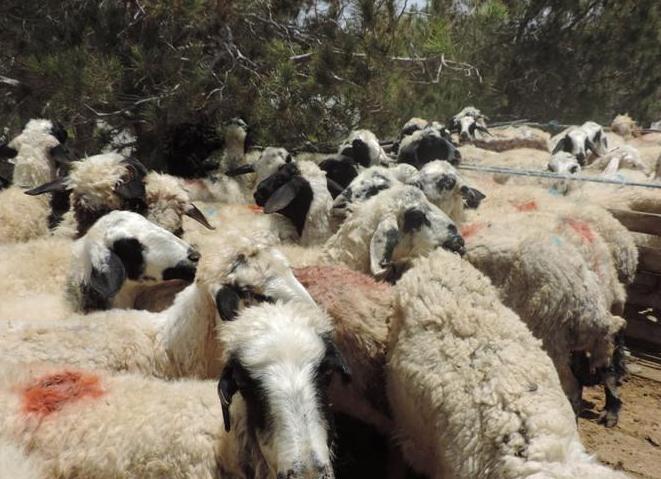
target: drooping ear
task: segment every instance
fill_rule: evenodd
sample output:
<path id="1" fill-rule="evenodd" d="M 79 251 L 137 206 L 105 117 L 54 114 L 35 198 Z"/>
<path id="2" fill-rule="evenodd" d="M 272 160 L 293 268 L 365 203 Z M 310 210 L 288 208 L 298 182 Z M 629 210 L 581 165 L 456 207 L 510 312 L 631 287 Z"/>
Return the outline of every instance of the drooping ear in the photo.
<path id="1" fill-rule="evenodd" d="M 63 144 L 58 144 L 58 145 L 50 149 L 49 153 L 52 159 L 60 166 L 65 165 L 71 163 L 72 159 L 67 148 Z"/>
<path id="2" fill-rule="evenodd" d="M 195 205 L 191 203 L 188 206 L 184 214 L 198 222 L 207 228 L 211 230 L 215 230 L 215 227 L 211 225 L 206 217 Z"/>
<path id="3" fill-rule="evenodd" d="M 371 239 L 370 244 L 370 270 L 375 277 L 383 277 L 387 274 L 394 250 L 400 239 L 400 234 L 395 217 L 389 217 L 381 221 Z"/>
<path id="4" fill-rule="evenodd" d="M 66 142 L 68 138 L 68 133 L 64 127 L 61 123 L 57 121 L 52 121 L 52 127 L 50 132 L 62 145 Z"/>
<path id="5" fill-rule="evenodd" d="M 107 249 L 107 254 L 101 258 L 96 255 L 93 256 L 92 263 L 92 268 L 89 280 L 89 285 L 98 295 L 106 300 L 113 298 L 120 289 L 127 276 L 122 260 L 118 255 Z"/>
<path id="6" fill-rule="evenodd" d="M 326 346 L 326 352 L 323 361 L 323 366 L 332 371 L 337 372 L 341 375 L 343 382 L 347 383 L 347 382 L 351 381 L 352 375 L 350 368 L 348 365 L 341 352 L 333 340 L 325 337 L 324 342 Z"/>
<path id="7" fill-rule="evenodd" d="M 242 175 L 255 172 L 254 165 L 250 164 L 245 164 L 247 165 L 241 165 L 241 166 L 230 169 L 225 172 L 226 176 L 233 177 Z"/>
<path id="8" fill-rule="evenodd" d="M 32 196 L 48 193 L 58 192 L 62 192 L 67 190 L 66 177 L 61 177 L 44 184 L 29 190 L 25 190 L 25 194 Z"/>
<path id="9" fill-rule="evenodd" d="M 333 180 L 327 176 L 326 180 L 327 182 L 327 188 L 333 199 L 334 199 L 341 194 L 344 189 L 343 187 Z"/>
<path id="10" fill-rule="evenodd" d="M 264 206 L 264 212 L 268 214 L 278 212 L 287 207 L 296 197 L 302 185 L 299 180 L 303 179 L 300 177 L 294 177 L 275 191 L 266 202 Z"/>
<path id="11" fill-rule="evenodd" d="M 223 370 L 219 379 L 217 388 L 218 394 L 220 400 L 225 431 L 229 432 L 231 428 L 230 421 L 230 408 L 233 396 L 238 390 L 238 386 L 234 376 L 234 362 L 230 360 Z"/>
<path id="12" fill-rule="evenodd" d="M 558 153 L 558 152 L 562 151 L 571 152 L 571 139 L 566 134 L 564 137 L 560 139 L 554 148 L 552 152 L 552 154 Z"/>
<path id="13" fill-rule="evenodd" d="M 413 207 L 406 210 L 403 215 L 402 232 L 406 234 L 411 232 L 420 230 L 424 225 L 431 226 L 431 224 L 424 211 Z"/>
<path id="14" fill-rule="evenodd" d="M 5 159 L 10 159 L 14 158 L 17 154 L 17 150 L 11 147 L 6 144 L 0 144 L 0 158 Z"/>
<path id="15" fill-rule="evenodd" d="M 236 319 L 240 303 L 240 296 L 235 287 L 228 285 L 224 285 L 217 291 L 215 299 L 216 303 L 216 307 L 222 321 L 232 321 Z"/>
<path id="16" fill-rule="evenodd" d="M 482 200 L 486 198 L 486 195 L 474 188 L 469 187 L 464 185 L 460 188 L 460 192 L 462 196 L 465 206 L 470 209 L 474 209 L 478 208 Z"/>

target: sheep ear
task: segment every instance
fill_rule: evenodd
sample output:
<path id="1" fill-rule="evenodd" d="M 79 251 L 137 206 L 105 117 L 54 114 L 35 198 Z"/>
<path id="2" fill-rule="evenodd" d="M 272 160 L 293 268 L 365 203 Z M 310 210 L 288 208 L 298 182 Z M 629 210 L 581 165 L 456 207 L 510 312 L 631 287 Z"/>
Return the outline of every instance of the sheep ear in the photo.
<path id="1" fill-rule="evenodd" d="M 378 226 L 370 242 L 370 269 L 373 275 L 377 277 L 383 277 L 388 271 L 388 267 L 391 261 L 394 250 L 400 239 L 400 234 L 395 217 L 390 217 L 382 221 Z"/>
<path id="2" fill-rule="evenodd" d="M 255 172 L 254 165 L 250 164 L 245 164 L 247 165 L 241 165 L 241 166 L 230 169 L 225 172 L 226 176 L 233 177 Z"/>
<path id="3" fill-rule="evenodd" d="M 240 301 L 240 296 L 234 287 L 225 285 L 220 288 L 216 294 L 215 301 L 216 299 L 216 307 L 222 321 L 231 321 L 235 320 L 238 312 Z"/>
<path id="4" fill-rule="evenodd" d="M 71 159 L 69 153 L 69 152 L 65 146 L 60 144 L 50 149 L 49 153 L 51 157 L 58 165 L 65 165 L 71 163 Z"/>
<path id="5" fill-rule="evenodd" d="M 146 168 L 137 160 L 130 158 L 123 161 L 127 166 L 127 174 L 123 181 L 116 186 L 115 191 L 120 197 L 126 200 L 144 199 L 146 194 L 144 182 L 144 177 L 146 176 L 147 172 Z"/>
<path id="6" fill-rule="evenodd" d="M 121 287 L 127 276 L 123 263 L 120 257 L 112 251 L 108 250 L 108 254 L 102 262 L 92 260 L 92 269 L 89 280 L 89 284 L 92 289 L 103 298 L 108 299 L 114 297 Z"/>
<path id="7" fill-rule="evenodd" d="M 477 130 L 486 134 L 490 136 L 493 136 L 486 127 L 478 124 L 476 124 L 476 128 Z"/>
<path id="8" fill-rule="evenodd" d="M 352 143 L 352 149 L 353 153 L 352 158 L 359 164 L 364 167 L 369 167 L 371 162 L 369 146 L 363 141 L 359 139 L 355 139 Z"/>
<path id="9" fill-rule="evenodd" d="M 460 190 L 465 206 L 470 209 L 474 209 L 478 208 L 482 200 L 486 198 L 486 195 L 481 192 L 477 189 L 466 186 L 461 186 Z"/>
<path id="10" fill-rule="evenodd" d="M 341 375 L 343 382 L 347 383 L 347 382 L 351 381 L 352 375 L 351 371 L 341 352 L 333 340 L 329 339 L 325 339 L 326 347 L 326 353 L 323 362 L 324 366 L 332 370 L 337 372 Z"/>
<path id="11" fill-rule="evenodd" d="M 0 158 L 6 159 L 10 159 L 14 158 L 17 154 L 17 150 L 11 147 L 6 144 L 0 144 Z"/>
<path id="12" fill-rule="evenodd" d="M 344 189 L 343 187 L 333 180 L 327 177 L 326 179 L 327 183 L 327 188 L 333 199 L 334 199 L 341 194 Z"/>
<path id="13" fill-rule="evenodd" d="M 232 361 L 230 361 L 223 370 L 219 379 L 217 390 L 221 405 L 222 412 L 225 431 L 229 432 L 231 428 L 230 423 L 230 406 L 234 395 L 238 390 L 238 386 L 234 377 L 234 366 Z"/>
<path id="14" fill-rule="evenodd" d="M 184 213 L 187 216 L 198 222 L 208 229 L 213 230 L 217 229 L 211 225 L 206 217 L 195 205 L 191 203 L 188 207 Z"/>
<path id="15" fill-rule="evenodd" d="M 571 141 L 568 136 L 565 136 L 561 139 L 560 139 L 554 148 L 552 152 L 552 154 L 559 153 L 557 152 L 564 151 L 571 151 Z"/>
<path id="16" fill-rule="evenodd" d="M 29 190 L 26 190 L 24 193 L 31 196 L 41 195 L 41 194 L 57 192 L 62 192 L 67 190 L 66 179 L 65 177 L 61 177 L 54 180 Z"/>
<path id="17" fill-rule="evenodd" d="M 264 213 L 268 214 L 281 211 L 289 205 L 296 197 L 300 189 L 300 183 L 292 179 L 276 190 L 266 202 L 264 206 Z"/>

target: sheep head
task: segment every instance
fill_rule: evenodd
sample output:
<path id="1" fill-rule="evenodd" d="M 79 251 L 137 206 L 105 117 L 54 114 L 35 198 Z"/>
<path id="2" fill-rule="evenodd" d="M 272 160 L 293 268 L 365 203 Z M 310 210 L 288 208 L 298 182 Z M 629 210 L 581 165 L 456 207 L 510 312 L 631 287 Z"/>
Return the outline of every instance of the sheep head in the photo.
<path id="1" fill-rule="evenodd" d="M 221 324 L 219 336 L 225 356 L 225 366 L 219 379 L 218 391 L 225 427 L 228 432 L 233 430 L 242 437 L 254 438 L 254 445 L 265 464 L 256 464 L 255 477 L 300 478 L 332 478 L 331 449 L 332 436 L 330 412 L 327 391 L 332 377 L 337 374 L 348 380 L 350 372 L 338 349 L 332 341 L 330 320 L 318 307 L 302 303 L 264 304 L 244 310 L 235 321 Z"/>

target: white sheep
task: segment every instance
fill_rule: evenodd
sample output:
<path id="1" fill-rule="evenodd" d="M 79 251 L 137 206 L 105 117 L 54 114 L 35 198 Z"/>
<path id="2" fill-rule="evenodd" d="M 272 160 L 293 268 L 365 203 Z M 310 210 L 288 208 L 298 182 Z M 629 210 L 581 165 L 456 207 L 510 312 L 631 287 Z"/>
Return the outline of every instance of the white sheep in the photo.
<path id="1" fill-rule="evenodd" d="M 172 305 L 158 313 L 134 310 L 113 310 L 91 313 L 84 316 L 74 315 L 53 322 L 46 311 L 42 311 L 43 320 L 22 320 L 5 322 L 0 332 L 0 343 L 6 359 L 23 362 L 48 361 L 80 367 L 135 372 L 167 378 L 188 376 L 207 377 L 216 373 L 217 358 L 214 334 L 217 313 L 225 320 L 233 319 L 241 305 L 264 300 L 299 300 L 313 302 L 305 290 L 294 277 L 284 257 L 276 251 L 264 246 L 263 240 L 230 237 L 216 241 L 216 252 L 205 254 L 194 283 L 177 294 Z"/>
<path id="2" fill-rule="evenodd" d="M 14 365 L 3 369 L 0 391 L 0 403 L 3 413 L 0 423 L 0 437 L 19 447 L 29 446 L 30 455 L 39 455 L 45 467 L 45 477 L 104 479 L 123 477 L 157 478 L 161 477 L 213 479 L 222 478 L 288 478 L 332 477 L 331 452 L 332 433 L 326 410 L 326 383 L 336 371 L 348 374 L 330 338 L 331 329 L 328 319 L 317 307 L 298 303 L 279 304 L 249 308 L 235 321 L 222 323 L 220 337 L 225 367 L 217 389 L 215 381 L 184 380 L 164 381 L 133 375 L 112 376 L 100 371 L 82 370 L 59 366 L 31 368 Z"/>
<path id="3" fill-rule="evenodd" d="M 391 332 L 387 368 L 387 392 L 396 426 L 394 433 L 407 461 L 419 472 L 433 478 L 450 477 L 483 478 L 552 478 L 581 477 L 623 479 L 627 476 L 598 464 L 585 450 L 580 441 L 573 412 L 564 395 L 552 363 L 531 333 L 513 312 L 503 306 L 488 279 L 465 261 L 438 249 L 427 257 L 417 259 L 396 286 L 398 312 Z"/>
<path id="4" fill-rule="evenodd" d="M 634 130 L 637 130 L 639 128 L 635 121 L 626 113 L 617 115 L 612 121 L 610 126 L 612 131 L 616 133 L 625 139 L 631 139 L 634 135 Z"/>

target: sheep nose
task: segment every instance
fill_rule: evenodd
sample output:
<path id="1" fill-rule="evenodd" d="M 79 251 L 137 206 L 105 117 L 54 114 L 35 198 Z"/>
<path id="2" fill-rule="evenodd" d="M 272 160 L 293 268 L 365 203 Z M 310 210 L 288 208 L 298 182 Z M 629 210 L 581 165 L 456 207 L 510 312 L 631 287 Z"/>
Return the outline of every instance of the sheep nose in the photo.
<path id="1" fill-rule="evenodd" d="M 445 241 L 442 245 L 443 248 L 453 252 L 455 252 L 462 256 L 465 254 L 465 244 L 463 239 L 460 235 L 456 234 L 449 239 Z"/>
<path id="2" fill-rule="evenodd" d="M 198 262 L 201 256 L 199 252 L 193 249 L 190 249 L 187 257 L 191 262 L 196 263 Z"/>

